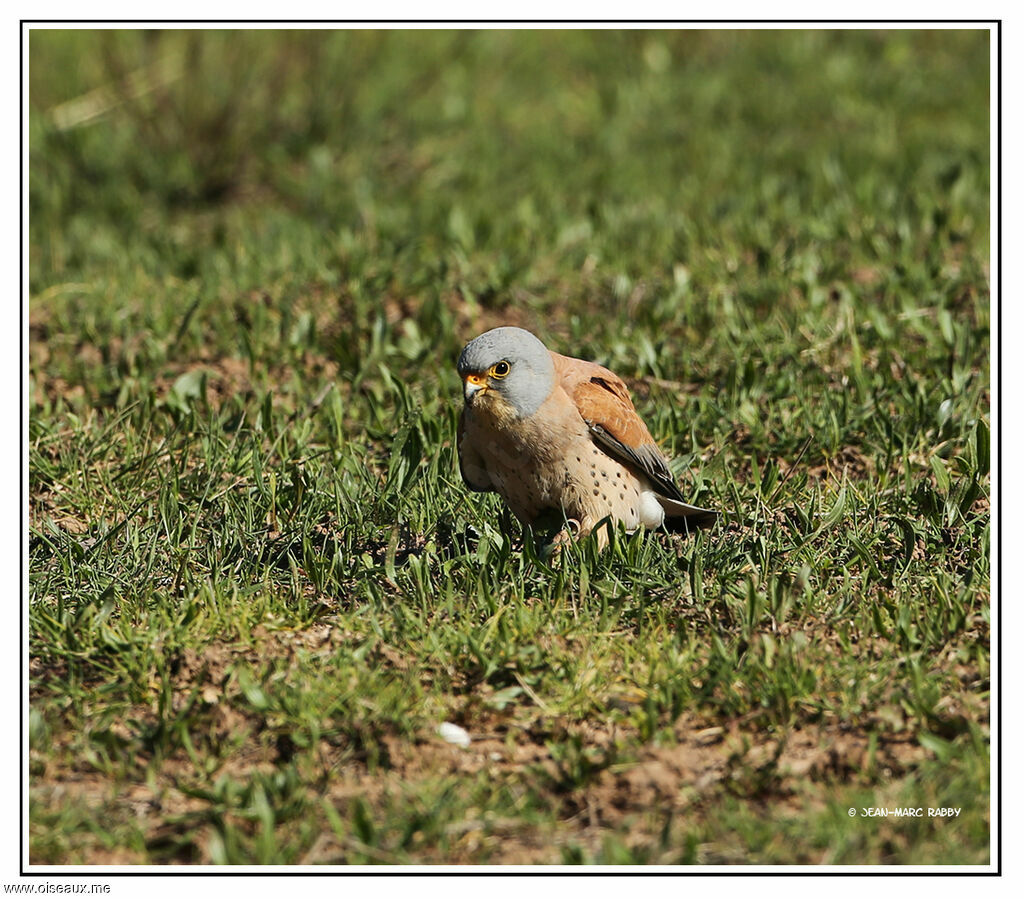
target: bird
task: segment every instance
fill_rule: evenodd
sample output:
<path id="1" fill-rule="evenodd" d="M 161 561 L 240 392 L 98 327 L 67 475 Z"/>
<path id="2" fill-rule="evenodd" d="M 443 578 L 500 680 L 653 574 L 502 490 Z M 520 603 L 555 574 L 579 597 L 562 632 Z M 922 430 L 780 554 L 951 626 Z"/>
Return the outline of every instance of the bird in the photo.
<path id="1" fill-rule="evenodd" d="M 634 406 L 625 382 L 600 364 L 551 352 L 538 337 L 523 328 L 506 326 L 491 329 L 467 343 L 457 361 L 464 402 L 457 429 L 457 447 L 461 477 L 472 492 L 497 492 L 517 519 L 540 533 L 548 523 L 560 528 L 548 546 L 557 546 L 590 533 L 606 518 L 632 532 L 640 528 L 655 529 L 673 522 L 685 530 L 714 523 L 718 512 L 689 504 L 677 486 L 666 460 Z M 597 530 L 599 549 L 608 545 L 608 529 Z"/>

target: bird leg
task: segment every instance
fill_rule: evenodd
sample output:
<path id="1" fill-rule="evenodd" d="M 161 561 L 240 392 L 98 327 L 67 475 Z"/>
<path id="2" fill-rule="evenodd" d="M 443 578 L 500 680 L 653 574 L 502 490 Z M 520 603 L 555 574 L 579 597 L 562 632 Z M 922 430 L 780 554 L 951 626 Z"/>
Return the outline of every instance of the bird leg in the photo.
<path id="1" fill-rule="evenodd" d="M 608 545 L 610 541 L 610 529 L 611 523 L 604 519 L 596 520 L 590 517 L 586 517 L 581 520 L 573 519 L 566 519 L 563 527 L 555 536 L 549 545 L 553 550 L 573 541 L 582 539 L 592 533 L 597 528 L 595 536 L 599 551 L 603 551 Z"/>
<path id="2" fill-rule="evenodd" d="M 565 520 L 564 526 L 554 537 L 551 542 L 552 545 L 561 545 L 569 542 L 581 535 L 581 524 L 578 520 L 569 518 Z"/>
<path id="3" fill-rule="evenodd" d="M 543 559 L 548 560 L 560 554 L 562 548 L 577 537 L 581 527 L 579 521 L 559 514 L 558 521 L 561 527 L 556 524 L 553 516 L 545 515 L 544 519 L 549 528 L 538 531 L 537 542 L 537 549 Z M 535 522 L 535 527 L 541 522 Z"/>

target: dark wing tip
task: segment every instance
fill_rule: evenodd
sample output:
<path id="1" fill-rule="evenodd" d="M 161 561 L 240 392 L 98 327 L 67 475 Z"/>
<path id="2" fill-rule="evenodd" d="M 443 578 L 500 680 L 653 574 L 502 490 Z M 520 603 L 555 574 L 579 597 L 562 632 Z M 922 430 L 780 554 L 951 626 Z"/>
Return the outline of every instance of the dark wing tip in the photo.
<path id="1" fill-rule="evenodd" d="M 681 502 L 685 501 L 663 456 L 655 444 L 646 444 L 636 448 L 628 447 L 615 437 L 599 424 L 587 421 L 590 432 L 595 441 L 614 458 L 638 469 L 650 480 L 657 492 L 671 499 Z"/>

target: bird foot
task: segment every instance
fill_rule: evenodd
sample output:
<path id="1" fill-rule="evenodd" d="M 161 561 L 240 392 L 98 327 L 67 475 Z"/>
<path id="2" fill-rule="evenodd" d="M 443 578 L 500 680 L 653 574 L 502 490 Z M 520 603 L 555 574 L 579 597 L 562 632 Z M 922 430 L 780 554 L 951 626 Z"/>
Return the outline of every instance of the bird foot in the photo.
<path id="1" fill-rule="evenodd" d="M 569 518 L 565 521 L 564 526 L 555 536 L 551 543 L 559 545 L 566 543 L 581 536 L 581 524 L 578 520 Z"/>
<path id="2" fill-rule="evenodd" d="M 580 536 L 581 524 L 577 519 L 566 519 L 561 529 L 548 540 L 539 546 L 541 556 L 546 562 L 560 556 L 562 548 Z"/>

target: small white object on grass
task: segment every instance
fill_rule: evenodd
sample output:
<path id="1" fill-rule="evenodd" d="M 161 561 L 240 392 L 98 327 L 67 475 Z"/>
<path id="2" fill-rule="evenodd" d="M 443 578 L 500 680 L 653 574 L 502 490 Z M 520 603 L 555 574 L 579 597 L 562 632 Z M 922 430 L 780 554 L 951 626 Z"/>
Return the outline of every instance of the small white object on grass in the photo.
<path id="1" fill-rule="evenodd" d="M 437 731 L 438 735 L 444 740 L 449 743 L 465 748 L 469 746 L 471 742 L 470 735 L 466 730 L 459 726 L 449 722 L 444 722 L 438 726 Z"/>

